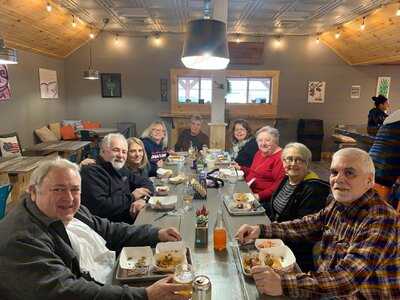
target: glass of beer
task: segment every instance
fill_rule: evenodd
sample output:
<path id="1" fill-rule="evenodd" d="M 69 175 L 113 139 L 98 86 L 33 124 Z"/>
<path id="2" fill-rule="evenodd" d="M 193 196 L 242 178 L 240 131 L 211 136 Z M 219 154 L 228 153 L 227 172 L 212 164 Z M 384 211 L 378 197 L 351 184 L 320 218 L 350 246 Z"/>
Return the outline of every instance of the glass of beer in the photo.
<path id="1" fill-rule="evenodd" d="M 189 183 L 185 188 L 183 194 L 182 198 L 183 198 L 184 209 L 185 211 L 189 211 L 192 207 L 192 203 L 194 195 L 194 191 L 191 185 Z"/>
<path id="2" fill-rule="evenodd" d="M 174 283 L 187 285 L 187 289 L 185 289 L 178 291 L 176 291 L 173 293 L 184 296 L 189 297 L 192 295 L 192 283 L 195 276 L 195 274 L 193 270 L 192 265 L 185 263 L 181 264 L 178 264 L 175 268 L 175 270 L 173 278 Z"/>

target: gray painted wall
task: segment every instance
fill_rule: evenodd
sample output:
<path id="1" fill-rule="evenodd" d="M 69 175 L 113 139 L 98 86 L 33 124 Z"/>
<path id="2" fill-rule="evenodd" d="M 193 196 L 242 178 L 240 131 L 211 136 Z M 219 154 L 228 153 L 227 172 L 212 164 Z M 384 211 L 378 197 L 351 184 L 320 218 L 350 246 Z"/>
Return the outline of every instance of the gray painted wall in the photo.
<path id="1" fill-rule="evenodd" d="M 266 37 L 264 65 L 254 66 L 229 66 L 233 69 L 274 69 L 281 70 L 279 94 L 278 116 L 292 118 L 319 118 L 325 121 L 326 138 L 330 135 L 334 125 L 339 123 L 356 124 L 366 124 L 368 111 L 372 106 L 371 96 L 375 95 L 377 76 L 392 76 L 390 95 L 393 110 L 400 107 L 397 100 L 400 96 L 400 66 L 383 65 L 355 67 L 349 66 L 329 48 L 322 44 L 316 44 L 314 39 L 307 37 L 286 37 L 282 40 L 280 48 L 275 47 L 275 39 Z M 81 74 L 88 64 L 89 46 L 84 46 L 68 58 L 65 65 L 68 96 L 68 113 L 71 118 L 99 120 L 108 126 L 119 120 L 137 122 L 139 132 L 153 120 L 160 111 L 168 111 L 169 104 L 160 102 L 159 78 L 169 78 L 169 68 L 183 67 L 180 61 L 182 37 L 175 35 L 162 36 L 162 46 L 155 47 L 152 39 L 120 37 L 120 45 L 115 45 L 112 35 L 103 34 L 94 41 L 94 64 L 99 71 L 122 73 L 122 81 L 123 97 L 111 99 L 101 98 L 100 81 L 90 82 L 83 80 Z M 307 104 L 307 85 L 309 80 L 318 80 L 327 81 L 325 104 Z M 361 99 L 350 99 L 350 85 L 361 85 Z M 330 149 L 332 145 L 326 140 L 325 149 Z"/>
<path id="2" fill-rule="evenodd" d="M 50 58 L 45 56 L 18 50 L 18 64 L 8 66 L 12 96 L 10 100 L 0 102 L 0 133 L 7 133 L 15 131 L 18 132 L 23 148 L 33 144 L 33 130 L 64 118 L 66 114 L 67 107 L 66 102 L 64 67 L 64 61 Z M 41 99 L 39 85 L 39 67 L 55 70 L 57 71 L 59 90 L 59 99 Z"/>

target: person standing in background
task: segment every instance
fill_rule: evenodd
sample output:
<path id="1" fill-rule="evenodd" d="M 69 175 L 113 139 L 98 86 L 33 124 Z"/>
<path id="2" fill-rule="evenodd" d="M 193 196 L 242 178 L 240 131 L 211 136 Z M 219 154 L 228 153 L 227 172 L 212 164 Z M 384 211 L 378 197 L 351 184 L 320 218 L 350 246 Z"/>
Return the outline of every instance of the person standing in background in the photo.
<path id="1" fill-rule="evenodd" d="M 380 95 L 376 97 L 372 97 L 373 102 L 374 100 L 375 107 L 370 110 L 368 116 L 368 121 L 367 130 L 368 134 L 373 135 L 375 136 L 380 126 L 381 126 L 388 115 L 386 113 L 389 107 L 389 103 L 388 99 L 384 96 Z"/>

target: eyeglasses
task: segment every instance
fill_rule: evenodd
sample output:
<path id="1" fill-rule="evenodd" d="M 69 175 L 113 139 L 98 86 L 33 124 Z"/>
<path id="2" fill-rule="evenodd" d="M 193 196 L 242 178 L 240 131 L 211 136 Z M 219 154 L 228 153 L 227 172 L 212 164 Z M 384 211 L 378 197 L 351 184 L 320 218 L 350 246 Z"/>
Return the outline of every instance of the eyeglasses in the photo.
<path id="1" fill-rule="evenodd" d="M 284 158 L 283 159 L 284 162 L 289 164 L 290 163 L 300 164 L 305 163 L 305 160 L 299 157 L 293 157 L 289 156 Z"/>

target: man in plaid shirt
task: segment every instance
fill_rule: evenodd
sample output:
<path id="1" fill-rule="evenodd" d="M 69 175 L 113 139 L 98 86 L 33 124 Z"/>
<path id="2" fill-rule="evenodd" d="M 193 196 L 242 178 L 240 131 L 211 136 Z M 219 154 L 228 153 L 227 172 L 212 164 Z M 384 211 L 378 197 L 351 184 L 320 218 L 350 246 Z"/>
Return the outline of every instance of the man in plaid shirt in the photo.
<path id="1" fill-rule="evenodd" d="M 375 169 L 372 160 L 365 151 L 354 148 L 344 148 L 334 154 L 331 166 L 330 184 L 332 192 L 327 207 L 315 214 L 293 221 L 254 226 L 246 225 L 241 226 L 236 236 L 241 243 L 248 243 L 259 237 L 269 237 L 280 238 L 284 240 L 321 240 L 321 251 L 317 272 L 303 273 L 299 272 L 283 273 L 264 266 L 257 266 L 252 268 L 252 272 L 258 291 L 268 295 L 286 295 L 292 297 L 326 299 L 400 299 L 400 279 L 399 218 L 393 208 L 381 199 L 373 189 Z"/>

